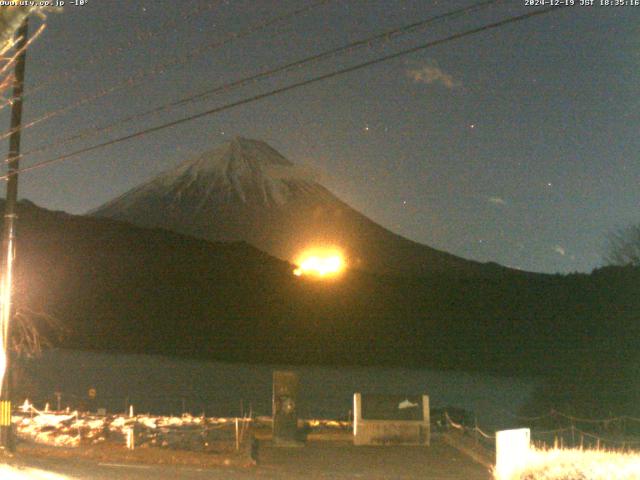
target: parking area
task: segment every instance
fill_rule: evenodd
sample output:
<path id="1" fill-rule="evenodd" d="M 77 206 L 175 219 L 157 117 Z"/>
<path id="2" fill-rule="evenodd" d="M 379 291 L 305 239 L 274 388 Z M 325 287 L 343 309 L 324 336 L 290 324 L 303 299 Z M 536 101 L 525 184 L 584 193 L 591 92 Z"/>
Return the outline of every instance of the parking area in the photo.
<path id="1" fill-rule="evenodd" d="M 290 480 L 348 479 L 393 480 L 413 479 L 430 480 L 491 480 L 491 474 L 483 467 L 451 447 L 436 439 L 430 447 L 357 447 L 346 441 L 309 441 L 304 447 L 294 448 L 275 447 L 268 441 L 262 441 L 259 450 L 260 465 L 253 467 L 231 467 L 203 468 L 191 466 L 129 464 L 117 461 L 96 461 L 70 458 L 64 459 L 41 456 L 19 455 L 14 461 L 19 465 L 28 466 L 63 475 L 61 478 L 142 480 L 155 479 L 174 479 L 197 480 L 205 479 L 224 480 L 275 479 Z M 171 459 L 171 451 L 167 451 L 167 464 Z"/>

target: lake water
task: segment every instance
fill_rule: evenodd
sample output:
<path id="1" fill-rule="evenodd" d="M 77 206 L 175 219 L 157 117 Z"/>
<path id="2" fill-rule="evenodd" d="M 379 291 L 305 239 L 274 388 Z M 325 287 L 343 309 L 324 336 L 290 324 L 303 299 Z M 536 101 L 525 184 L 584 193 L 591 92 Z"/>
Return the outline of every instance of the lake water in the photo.
<path id="1" fill-rule="evenodd" d="M 55 408 L 56 402 L 55 392 L 62 392 L 61 406 L 83 404 L 95 407 L 105 407 L 111 412 L 123 412 L 128 404 L 133 404 L 138 412 L 149 412 L 161 414 L 180 414 L 184 410 L 198 415 L 203 412 L 208 416 L 238 416 L 250 409 L 257 415 L 271 415 L 272 372 L 277 369 L 290 369 L 285 366 L 264 366 L 185 360 L 146 355 L 129 355 L 55 350 L 46 352 L 39 358 L 21 361 L 33 401 L 41 408 L 46 400 Z M 431 407 L 453 406 L 474 412 L 480 426 L 490 430 L 517 426 L 512 415 L 528 400 L 538 380 L 494 376 L 485 374 L 382 367 L 342 367 L 298 366 L 289 368 L 300 374 L 299 415 L 304 418 L 348 418 L 354 392 L 388 394 L 429 394 Z M 87 399 L 90 387 L 96 390 L 95 404 Z"/>

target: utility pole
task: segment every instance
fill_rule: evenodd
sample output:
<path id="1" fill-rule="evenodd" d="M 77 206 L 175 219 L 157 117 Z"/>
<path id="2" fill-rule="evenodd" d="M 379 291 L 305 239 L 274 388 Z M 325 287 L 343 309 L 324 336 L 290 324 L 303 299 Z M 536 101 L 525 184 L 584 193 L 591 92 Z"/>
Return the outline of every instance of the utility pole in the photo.
<path id="1" fill-rule="evenodd" d="M 18 54 L 15 65 L 14 81 L 12 98 L 10 147 L 9 147 L 5 210 L 2 243 L 1 259 L 0 263 L 2 278 L 0 286 L 0 319 L 4 360 L 4 365 L 0 395 L 0 447 L 9 452 L 13 452 L 15 448 L 15 441 L 11 423 L 11 399 L 12 375 L 11 334 L 14 309 L 12 304 L 13 290 L 13 265 L 15 249 L 15 226 L 20 148 L 23 95 L 27 39 L 28 35 L 28 17 L 26 17 L 17 33 L 18 40 L 15 47 Z"/>

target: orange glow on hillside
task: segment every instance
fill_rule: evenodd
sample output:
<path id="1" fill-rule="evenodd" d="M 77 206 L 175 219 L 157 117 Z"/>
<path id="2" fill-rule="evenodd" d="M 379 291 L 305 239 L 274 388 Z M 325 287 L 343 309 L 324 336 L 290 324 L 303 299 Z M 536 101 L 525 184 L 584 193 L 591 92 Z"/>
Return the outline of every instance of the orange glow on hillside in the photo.
<path id="1" fill-rule="evenodd" d="M 298 257 L 296 262 L 297 268 L 292 272 L 297 276 L 305 276 L 309 275 L 321 278 L 332 277 L 336 276 L 343 272 L 345 268 L 345 261 L 341 252 L 335 249 L 314 249 L 306 251 Z"/>

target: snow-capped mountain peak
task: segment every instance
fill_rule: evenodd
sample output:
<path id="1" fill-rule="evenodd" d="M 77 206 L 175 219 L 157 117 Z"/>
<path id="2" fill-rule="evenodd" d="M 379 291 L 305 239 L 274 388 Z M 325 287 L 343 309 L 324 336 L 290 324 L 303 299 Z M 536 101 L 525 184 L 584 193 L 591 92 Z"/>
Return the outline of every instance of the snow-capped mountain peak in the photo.
<path id="1" fill-rule="evenodd" d="M 145 195 L 151 191 L 155 195 L 173 196 L 178 199 L 197 191 L 196 209 L 212 201 L 218 201 L 223 198 L 227 201 L 239 201 L 244 204 L 268 207 L 281 206 L 291 199 L 295 192 L 316 190 L 319 186 L 305 176 L 303 170 L 296 166 L 263 141 L 238 137 L 218 147 L 184 163 L 158 177 L 140 189 L 139 194 Z"/>
<path id="2" fill-rule="evenodd" d="M 93 211 L 93 215 L 127 221 L 141 226 L 166 229 L 214 241 L 244 241 L 280 258 L 295 261 L 304 248 L 323 246 L 339 247 L 350 267 L 379 272 L 409 272 L 420 275 L 431 272 L 482 271 L 486 269 L 462 259 L 410 241 L 392 233 L 350 207 L 317 182 L 308 170 L 294 164 L 264 142 L 238 137 L 176 167 L 137 187 Z"/>
<path id="3" fill-rule="evenodd" d="M 288 167 L 293 167 L 293 164 L 264 142 L 241 137 L 237 137 L 223 145 L 181 165 L 177 170 L 184 170 L 193 176 L 217 174 L 217 175 L 234 176 L 238 177 L 253 174 L 257 172 L 268 175 L 269 169 L 274 167 L 284 169 Z"/>

